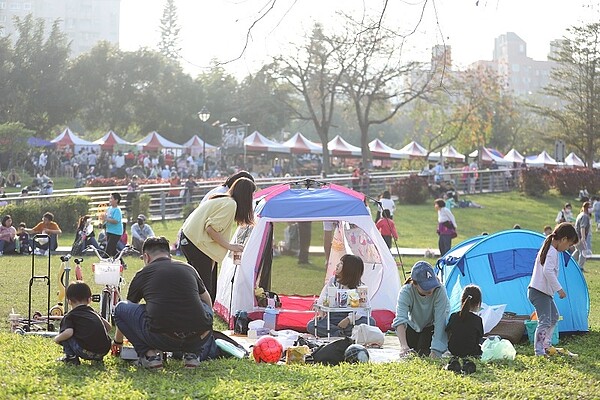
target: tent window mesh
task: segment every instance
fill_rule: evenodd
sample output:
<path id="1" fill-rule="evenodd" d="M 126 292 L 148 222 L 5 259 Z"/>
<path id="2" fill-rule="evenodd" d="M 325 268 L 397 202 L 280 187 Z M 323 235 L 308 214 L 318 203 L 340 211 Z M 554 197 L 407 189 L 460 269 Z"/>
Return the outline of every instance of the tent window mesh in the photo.
<path id="1" fill-rule="evenodd" d="M 498 283 L 511 280 L 525 276 L 531 276 L 533 269 L 537 253 L 537 249 L 512 249 L 504 251 L 488 254 L 490 266 L 495 283 Z"/>

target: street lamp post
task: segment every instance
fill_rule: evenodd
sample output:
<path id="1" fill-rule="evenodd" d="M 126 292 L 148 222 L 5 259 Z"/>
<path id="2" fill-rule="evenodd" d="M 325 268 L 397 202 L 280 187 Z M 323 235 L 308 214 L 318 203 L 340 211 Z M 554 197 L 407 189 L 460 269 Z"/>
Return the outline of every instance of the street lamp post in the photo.
<path id="1" fill-rule="evenodd" d="M 206 179 L 206 164 L 207 166 L 206 159 L 206 129 L 205 124 L 208 120 L 210 117 L 210 113 L 204 105 L 199 113 L 198 111 L 198 116 L 202 123 L 203 127 L 202 137 L 203 145 L 202 151 L 203 159 L 203 179 Z"/>

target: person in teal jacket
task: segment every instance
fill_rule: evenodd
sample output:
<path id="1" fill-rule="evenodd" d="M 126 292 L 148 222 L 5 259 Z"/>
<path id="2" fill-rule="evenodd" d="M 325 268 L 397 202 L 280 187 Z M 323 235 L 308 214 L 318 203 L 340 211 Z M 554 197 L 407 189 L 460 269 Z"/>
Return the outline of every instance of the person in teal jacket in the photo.
<path id="1" fill-rule="evenodd" d="M 123 233 L 122 213 L 118 205 L 120 204 L 121 198 L 120 194 L 115 192 L 110 195 L 109 204 L 105 214 L 100 217 L 104 220 L 106 227 L 107 243 L 106 250 L 107 256 L 114 257 L 118 254 L 117 249 L 117 245 Z"/>
<path id="2" fill-rule="evenodd" d="M 448 349 L 448 337 L 445 329 L 449 314 L 449 302 L 446 291 L 437 278 L 431 265 L 425 261 L 419 261 L 413 265 L 410 276 L 400 290 L 397 303 L 396 315 L 392 323 L 400 343 L 400 355 L 405 356 L 415 351 L 420 356 L 429 356 L 433 358 L 439 358 Z"/>

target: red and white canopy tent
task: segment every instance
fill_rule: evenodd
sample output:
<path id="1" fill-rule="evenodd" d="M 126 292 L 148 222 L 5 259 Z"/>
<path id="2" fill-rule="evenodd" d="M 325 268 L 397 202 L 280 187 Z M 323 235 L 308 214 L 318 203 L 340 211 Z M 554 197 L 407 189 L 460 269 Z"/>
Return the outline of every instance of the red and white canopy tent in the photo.
<path id="1" fill-rule="evenodd" d="M 581 158 L 577 156 L 574 152 L 571 152 L 565 159 L 564 164 L 568 166 L 575 167 L 585 167 L 585 164 Z"/>
<path id="2" fill-rule="evenodd" d="M 415 141 L 411 141 L 411 142 L 399 150 L 402 154 L 404 154 L 410 159 L 425 157 L 427 157 L 427 150 L 422 146 L 416 142 Z"/>
<path id="3" fill-rule="evenodd" d="M 164 149 L 170 149 L 174 150 L 179 151 L 183 150 L 183 146 L 168 140 L 155 131 L 153 131 L 146 136 L 142 139 L 138 141 L 133 143 L 139 150 L 152 151 L 158 151 Z"/>
<path id="4" fill-rule="evenodd" d="M 363 154 L 361 148 L 353 145 L 344 140 L 341 136 L 337 135 L 332 140 L 328 142 L 328 149 L 329 153 L 333 156 L 344 157 L 359 157 Z"/>
<path id="5" fill-rule="evenodd" d="M 522 163 L 525 159 L 525 157 L 523 156 L 517 151 L 513 148 L 503 157 L 504 160 L 513 163 Z"/>
<path id="6" fill-rule="evenodd" d="M 464 161 L 465 155 L 460 153 L 451 145 L 443 148 L 441 152 L 441 157 L 439 152 L 434 152 L 430 153 L 428 159 L 435 161 L 439 161 L 442 156 L 444 160 L 457 161 Z"/>
<path id="7" fill-rule="evenodd" d="M 92 149 L 99 150 L 99 145 L 81 138 L 76 135 L 67 127 L 62 133 L 55 138 L 50 141 L 52 143 L 57 147 L 72 147 L 74 152 L 77 153 L 80 149 L 87 148 Z"/>
<path id="8" fill-rule="evenodd" d="M 208 154 L 215 156 L 217 150 L 217 146 L 212 145 L 206 142 L 197 135 L 194 135 L 191 139 L 182 144 L 182 145 L 191 155 L 195 157 L 205 152 Z"/>
<path id="9" fill-rule="evenodd" d="M 245 151 L 265 152 L 276 153 L 290 153 L 290 148 L 265 137 L 257 131 L 255 131 L 244 139 L 244 147 Z"/>
<path id="10" fill-rule="evenodd" d="M 111 130 L 99 139 L 95 140 L 93 143 L 100 146 L 102 150 L 113 150 L 115 146 L 133 146 L 133 144 L 123 139 L 117 135 L 114 131 Z"/>
<path id="11" fill-rule="evenodd" d="M 393 148 L 385 144 L 379 139 L 375 139 L 368 144 L 371 154 L 373 158 L 394 159 L 405 159 L 410 158 L 405 154 L 398 150 Z"/>
<path id="12" fill-rule="evenodd" d="M 282 145 L 288 147 L 292 154 L 322 154 L 323 152 L 322 145 L 318 143 L 313 142 L 309 140 L 301 133 L 297 132 L 293 137 L 283 143 Z"/>

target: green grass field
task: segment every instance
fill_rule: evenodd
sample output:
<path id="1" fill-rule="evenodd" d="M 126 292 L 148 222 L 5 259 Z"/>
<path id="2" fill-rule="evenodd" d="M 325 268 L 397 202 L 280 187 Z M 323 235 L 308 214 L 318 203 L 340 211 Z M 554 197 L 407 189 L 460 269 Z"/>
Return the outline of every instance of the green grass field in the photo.
<path id="1" fill-rule="evenodd" d="M 336 367 L 313 365 L 258 365 L 249 360 L 218 360 L 204 363 L 194 371 L 184 370 L 179 362 L 171 362 L 163 371 L 153 372 L 140 370 L 121 360 L 107 356 L 103 366 L 93 366 L 87 363 L 77 368 L 63 366 L 54 361 L 61 355 L 61 348 L 48 339 L 8 333 L 7 317 L 12 308 L 23 315 L 27 313 L 28 283 L 31 272 L 31 257 L 0 257 L 0 399 L 103 399 L 107 398 L 130 399 L 255 399 L 260 398 L 301 399 L 412 399 L 447 398 L 452 399 L 511 398 L 516 399 L 599 398 L 600 362 L 596 352 L 600 345 L 600 262 L 592 260 L 586 264 L 586 276 L 591 299 L 590 334 L 560 340 L 562 345 L 579 354 L 579 358 L 562 358 L 542 359 L 533 357 L 532 345 L 525 344 L 517 346 L 517 359 L 510 362 L 487 364 L 477 362 L 477 373 L 465 378 L 443 370 L 443 360 L 415 359 L 399 363 L 351 365 L 343 364 Z M 454 210 L 459 228 L 459 236 L 454 243 L 485 231 L 491 232 L 512 227 L 516 222 L 524 228 L 540 231 L 545 224 L 552 224 L 558 210 L 567 199 L 552 195 L 542 199 L 527 198 L 514 193 L 469 197 L 485 207 Z M 298 266 L 294 257 L 276 257 L 273 268 L 273 290 L 282 293 L 314 294 L 321 289 L 324 271 L 324 256 L 312 255 L 310 267 Z M 432 204 L 418 206 L 400 205 L 394 216 L 400 233 L 399 247 L 435 248 L 438 244 L 435 233 L 436 217 Z M 182 221 L 165 222 L 152 223 L 155 233 L 174 239 Z M 45 310 L 46 286 L 42 282 L 33 285 L 34 309 Z M 128 282 L 142 265 L 140 260 L 130 256 L 125 276 Z M 95 260 L 91 257 L 84 257 L 84 280 L 93 282 L 90 265 Z M 321 245 L 322 226 L 317 222 L 313 226 L 313 245 Z M 37 274 L 46 274 L 47 258 L 35 257 Z M 53 289 L 60 260 L 53 256 L 51 262 Z M 403 261 L 407 270 L 418 258 L 406 257 Z M 60 245 L 67 245 L 73 235 L 64 234 Z M 600 253 L 600 242 L 596 234 L 592 246 Z M 276 231 L 276 240 L 281 240 L 281 226 Z M 52 304 L 56 301 L 52 292 Z"/>

